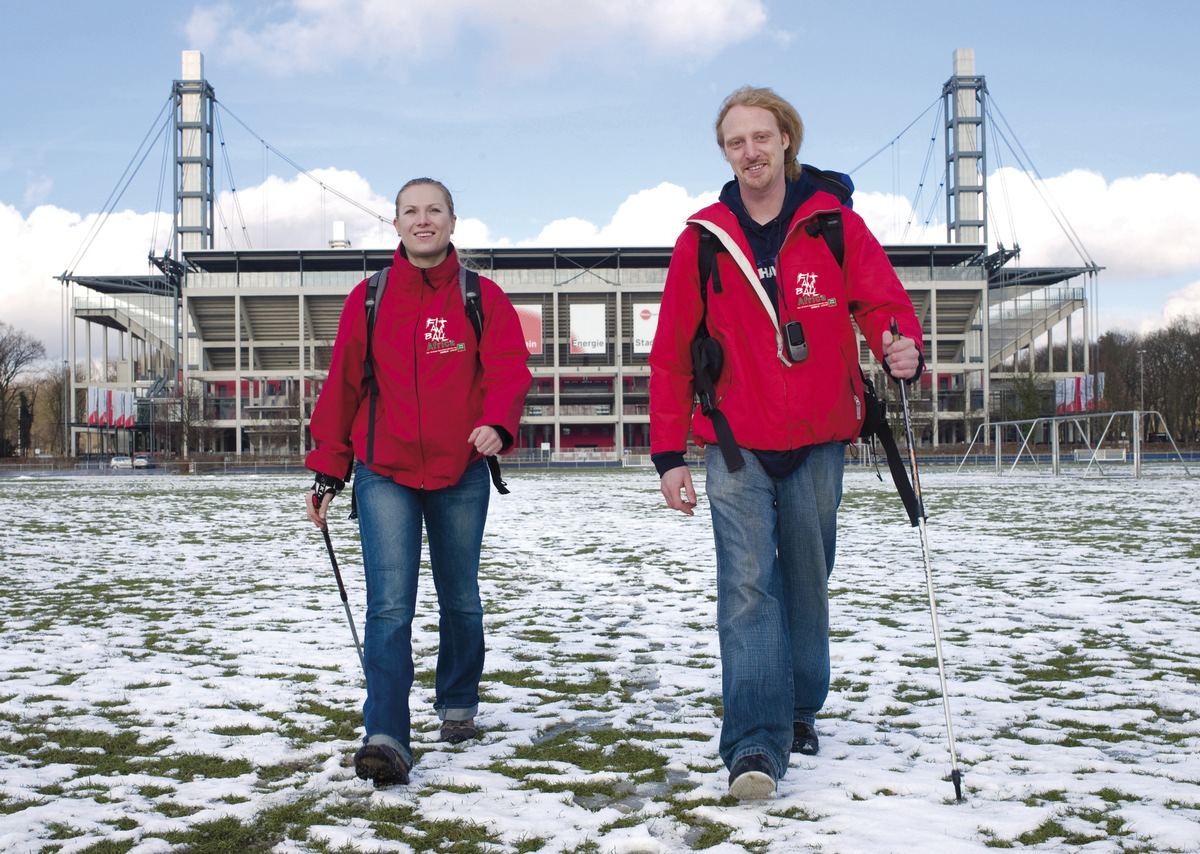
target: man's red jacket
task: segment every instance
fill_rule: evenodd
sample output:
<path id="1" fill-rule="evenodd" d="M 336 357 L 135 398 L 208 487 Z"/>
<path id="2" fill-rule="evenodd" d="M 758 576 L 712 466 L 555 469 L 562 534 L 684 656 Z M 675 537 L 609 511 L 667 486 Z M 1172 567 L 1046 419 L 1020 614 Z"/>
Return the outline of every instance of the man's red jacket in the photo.
<path id="1" fill-rule="evenodd" d="M 776 280 L 779 288 L 779 320 L 759 279 L 750 246 L 733 212 L 720 202 L 696 213 L 676 242 L 663 293 L 656 336 L 649 356 L 651 453 L 685 451 L 689 428 L 700 446 L 717 443 L 712 424 L 694 405 L 691 342 L 704 313 L 697 259 L 700 230 L 710 231 L 729 252 L 718 252 L 715 261 L 723 287 L 718 294 L 708 285 L 707 328 L 724 350 L 724 368 L 716 387 L 718 409 L 726 416 L 739 447 L 778 451 L 857 437 L 863 418 L 863 392 L 853 318 L 877 358 L 882 358 L 882 335 L 894 316 L 901 334 L 921 342 L 921 329 L 910 300 L 884 252 L 859 215 L 820 189 L 801 204 L 792 220 L 777 260 Z M 821 235 L 805 229 L 822 212 L 841 211 L 846 255 L 841 268 Z M 785 323 L 800 321 L 808 344 L 808 358 L 795 364 L 788 359 L 781 331 Z"/>

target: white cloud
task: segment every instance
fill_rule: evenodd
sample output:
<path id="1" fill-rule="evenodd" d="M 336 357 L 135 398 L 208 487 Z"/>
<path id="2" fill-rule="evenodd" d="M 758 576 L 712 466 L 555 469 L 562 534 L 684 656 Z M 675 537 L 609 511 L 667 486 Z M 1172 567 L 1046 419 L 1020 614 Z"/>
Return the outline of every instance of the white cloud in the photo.
<path id="1" fill-rule="evenodd" d="M 533 240 L 522 241 L 521 245 L 555 247 L 624 246 L 672 246 L 683 227 L 688 216 L 717 199 L 717 192 L 703 193 L 695 197 L 689 196 L 684 188 L 665 182 L 654 188 L 634 193 L 621 204 L 608 224 L 601 227 L 582 219 L 572 218 L 557 220 L 549 224 Z"/>
<path id="2" fill-rule="evenodd" d="M 274 248 L 307 249 L 325 247 L 333 234 L 333 221 L 346 223 L 346 235 L 354 248 L 392 248 L 395 244 L 395 233 L 391 224 L 393 200 L 375 193 L 357 172 L 334 169 L 318 169 L 286 180 L 272 175 L 263 184 L 238 191 L 237 200 L 228 192 L 219 193 L 217 201 L 215 245 L 219 248 Z"/>
<path id="3" fill-rule="evenodd" d="M 1163 320 L 1167 322 L 1187 316 L 1200 318 L 1200 280 L 1196 280 L 1183 288 L 1169 294 L 1162 312 Z"/>
<path id="4" fill-rule="evenodd" d="M 1117 179 L 1110 183 L 1094 171 L 1076 170 L 1038 183 L 1022 171 L 1005 168 L 988 177 L 989 239 L 994 249 L 996 242 L 1021 248 L 1020 263 L 1026 266 L 1083 266 L 1092 261 L 1105 269 L 1106 274 L 1126 279 L 1164 277 L 1200 267 L 1200 176 L 1188 173 L 1169 175 L 1153 174 Z M 938 206 L 939 221 L 923 228 L 919 223 L 921 212 L 912 213 L 909 199 L 883 193 L 855 193 L 855 206 L 882 242 L 945 243 L 945 221 L 939 218 L 945 208 Z"/>
<path id="5" fill-rule="evenodd" d="M 1069 225 L 1089 256 L 1109 274 L 1127 280 L 1177 274 L 1200 264 L 1200 176 L 1184 173 L 1172 175 L 1153 174 L 1115 179 L 1110 183 L 1094 171 L 1076 170 L 1044 181 L 1044 192 L 1040 192 L 1024 173 L 1010 169 L 989 179 L 989 204 L 994 221 L 1008 225 L 1010 207 L 1019 229 L 1014 240 L 1022 245 L 1022 262 L 1030 266 L 1085 263 L 1072 247 L 1065 226 Z"/>
<path id="6" fill-rule="evenodd" d="M 224 58 L 263 68 L 277 75 L 328 68 L 344 62 L 405 68 L 430 56 L 445 56 L 447 46 L 461 37 L 477 41 L 492 69 L 527 70 L 561 58 L 659 56 L 672 59 L 710 56 L 761 31 L 768 18 L 763 0 L 532 0 L 516 3 L 498 3 L 493 0 L 445 0 L 436 4 L 395 3 L 388 0 L 293 0 L 273 7 L 274 16 L 257 15 L 227 3 L 194 10 L 186 29 L 190 45 Z"/>
<path id="7" fill-rule="evenodd" d="M 1020 170 L 1003 169 L 988 176 L 989 238 L 993 250 L 997 242 L 1022 249 L 1019 258 L 1009 263 L 1026 267 L 1082 267 L 1092 263 L 1104 269 L 1098 275 L 1100 327 L 1149 330 L 1183 314 L 1200 314 L 1200 295 L 1196 284 L 1180 287 L 1200 277 L 1200 176 L 1191 173 L 1142 175 L 1107 181 L 1094 171 L 1076 170 L 1039 182 Z M 888 194 L 855 193 L 855 207 L 883 243 L 945 243 L 944 219 L 924 228 L 917 224 L 922 215 L 911 213 L 911 200 Z M 1082 287 L 1085 280 L 1076 278 L 1072 283 Z"/>
<path id="8" fill-rule="evenodd" d="M 876 238 L 883 244 L 917 244 L 946 243 L 945 222 L 924 225 L 919 214 L 912 213 L 909 199 L 885 193 L 855 191 L 853 199 L 853 209 L 861 215 Z"/>
<path id="9" fill-rule="evenodd" d="M 89 240 L 97 225 L 97 214 L 82 216 L 53 206 L 36 207 L 26 219 L 12 206 L 0 204 L 0 244 L 6 247 L 0 259 L 0 301 L 5 321 L 42 341 L 50 355 L 57 355 L 61 350 L 64 310 L 67 288 L 53 277 L 69 271 L 81 275 L 146 274 L 149 270 L 148 256 L 153 248 L 160 256 L 168 238 L 170 216 L 121 211 L 111 214 L 94 240 Z M 86 248 L 81 258 L 75 257 Z"/>

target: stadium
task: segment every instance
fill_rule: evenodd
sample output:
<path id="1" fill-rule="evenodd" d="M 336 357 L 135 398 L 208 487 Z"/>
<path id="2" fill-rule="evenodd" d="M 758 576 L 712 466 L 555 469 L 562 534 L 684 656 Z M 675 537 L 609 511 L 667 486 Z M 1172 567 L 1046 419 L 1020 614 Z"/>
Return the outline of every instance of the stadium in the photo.
<path id="1" fill-rule="evenodd" d="M 310 449 L 307 422 L 324 380 L 343 302 L 353 285 L 391 262 L 392 249 L 353 248 L 342 223 L 335 221 L 326 246 L 288 250 L 216 248 L 214 97 L 199 51 L 184 51 L 181 77 L 172 84 L 173 233 L 170 251 L 151 259 L 157 272 L 140 276 L 65 274 L 70 380 L 69 435 L 73 456 L 144 453 L 167 456 L 295 457 Z M 1071 394 L 1070 407 L 1093 407 L 1103 382 L 1093 371 L 1095 326 L 1088 300 L 1100 267 L 1029 268 L 1015 265 L 1015 249 L 990 249 L 987 234 L 987 82 L 975 72 L 973 50 L 954 52 L 952 76 L 943 84 L 946 238 L 942 244 L 884 246 L 923 323 L 928 370 L 909 396 L 917 441 L 930 448 L 964 445 L 1005 415 L 1021 354 L 1040 346 L 1064 354 L 1048 375 Z M 648 356 L 671 248 L 465 248 L 471 265 L 503 287 L 521 315 L 534 377 L 517 442 L 516 459 L 604 464 L 644 464 L 649 444 Z M 860 340 L 861 367 L 882 386 L 883 371 Z"/>

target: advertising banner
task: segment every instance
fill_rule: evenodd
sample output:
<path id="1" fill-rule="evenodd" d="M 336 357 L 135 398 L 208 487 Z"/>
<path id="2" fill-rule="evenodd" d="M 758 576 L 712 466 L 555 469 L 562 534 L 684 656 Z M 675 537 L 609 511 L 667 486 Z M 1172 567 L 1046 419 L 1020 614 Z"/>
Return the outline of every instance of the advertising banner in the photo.
<path id="1" fill-rule="evenodd" d="M 531 355 L 540 355 L 544 353 L 543 344 L 542 309 L 541 305 L 515 305 L 518 316 L 524 336 L 527 349 Z"/>
<path id="2" fill-rule="evenodd" d="M 602 304 L 571 304 L 570 309 L 570 354 L 605 354 L 607 350 L 607 340 L 605 332 L 605 314 L 606 306 Z"/>
<path id="3" fill-rule="evenodd" d="M 1055 413 L 1059 415 L 1098 411 L 1099 407 L 1098 403 L 1104 396 L 1105 374 L 1102 372 L 1096 375 L 1090 375 L 1055 380 Z"/>
<path id="4" fill-rule="evenodd" d="M 650 352 L 657 325 L 660 307 L 658 303 L 633 303 L 632 308 L 633 321 L 632 336 L 633 354 L 646 354 Z"/>

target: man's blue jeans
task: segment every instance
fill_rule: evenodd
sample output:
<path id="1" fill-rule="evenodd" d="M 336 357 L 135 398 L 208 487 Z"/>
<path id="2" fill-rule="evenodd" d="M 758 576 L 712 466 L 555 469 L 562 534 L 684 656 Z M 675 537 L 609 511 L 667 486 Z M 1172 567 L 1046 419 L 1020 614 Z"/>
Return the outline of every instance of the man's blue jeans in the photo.
<path id="1" fill-rule="evenodd" d="M 717 446 L 706 449 L 706 492 L 711 511 L 717 560 L 718 628 L 722 665 L 724 717 L 719 752 L 728 769 L 744 756 L 759 753 L 771 758 L 781 779 L 788 765 L 794 720 L 813 723 L 827 696 L 830 677 L 827 582 L 835 557 L 837 513 L 842 493 L 845 445 L 837 442 L 814 446 L 802 466 L 782 480 L 769 476 L 752 453 L 744 450 L 745 467 L 730 473 Z"/>
<path id="2" fill-rule="evenodd" d="M 441 719 L 462 720 L 474 717 L 478 708 L 478 692 L 484 659 L 483 613 L 478 584 L 480 553 L 490 494 L 490 479 L 485 460 L 471 465 L 456 485 L 438 490 L 422 490 L 402 486 L 359 463 L 353 476 L 366 580 L 367 608 L 364 642 L 367 694 L 363 712 L 367 743 L 384 743 L 399 751 L 411 768 L 409 696 L 414 676 L 411 641 L 422 545 L 422 521 L 428 541 L 431 569 L 439 606 L 439 642 L 435 687 L 435 707 Z"/>

